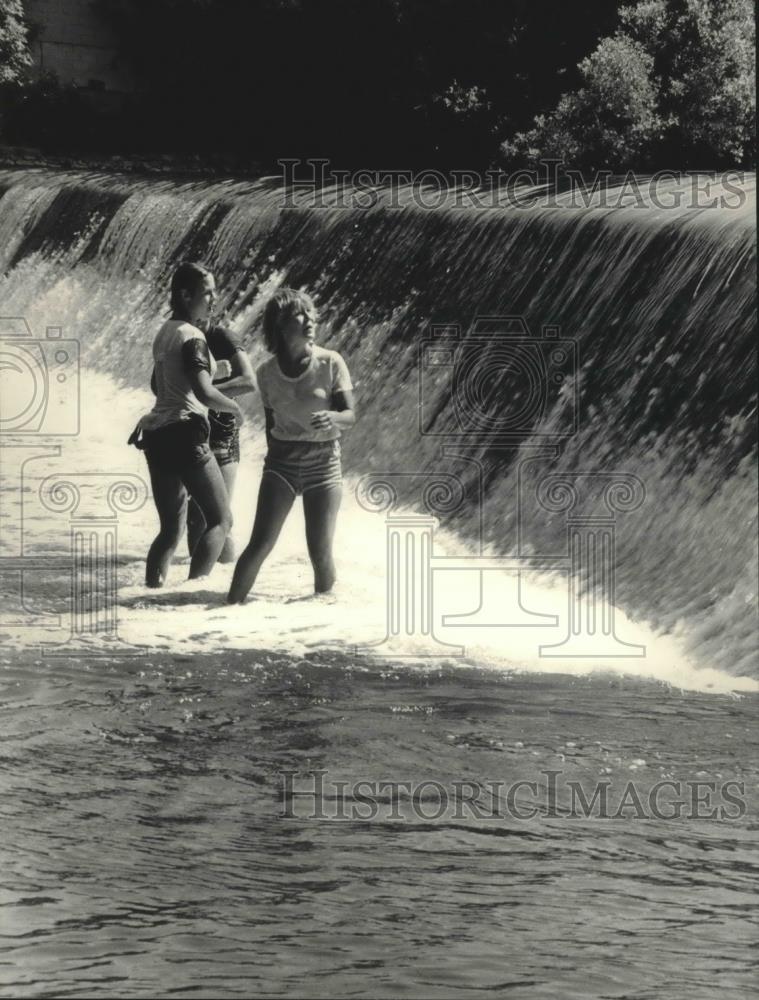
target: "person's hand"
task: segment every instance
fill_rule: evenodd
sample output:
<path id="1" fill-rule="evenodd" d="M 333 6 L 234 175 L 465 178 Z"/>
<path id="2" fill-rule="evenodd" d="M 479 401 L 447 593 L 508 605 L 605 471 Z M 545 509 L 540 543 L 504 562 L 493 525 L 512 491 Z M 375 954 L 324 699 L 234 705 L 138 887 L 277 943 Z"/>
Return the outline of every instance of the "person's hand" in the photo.
<path id="1" fill-rule="evenodd" d="M 220 380 L 230 378 L 232 374 L 232 368 L 231 363 L 228 359 L 217 360 L 214 378 L 215 383 Z"/>
<path id="2" fill-rule="evenodd" d="M 313 413 L 311 419 L 311 426 L 319 430 L 333 430 L 336 426 L 333 420 L 333 411 L 324 410 Z"/>
<path id="3" fill-rule="evenodd" d="M 236 426 L 239 427 L 243 424 L 245 418 L 244 413 L 240 406 L 235 403 L 235 408 L 232 412 L 235 419 Z"/>

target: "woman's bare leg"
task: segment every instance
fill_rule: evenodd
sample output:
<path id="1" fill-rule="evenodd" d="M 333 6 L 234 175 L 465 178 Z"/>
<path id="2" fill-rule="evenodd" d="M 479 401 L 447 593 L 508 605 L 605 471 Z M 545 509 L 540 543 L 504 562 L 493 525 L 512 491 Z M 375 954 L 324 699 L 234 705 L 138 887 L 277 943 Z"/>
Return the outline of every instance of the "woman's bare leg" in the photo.
<path id="1" fill-rule="evenodd" d="M 162 471 L 149 462 L 152 493 L 160 521 L 160 530 L 150 547 L 146 562 L 146 587 L 159 588 L 165 584 L 174 553 L 185 531 L 187 512 L 187 493 L 181 479 L 176 475 Z"/>
<path id="2" fill-rule="evenodd" d="M 187 512 L 187 541 L 188 553 L 191 558 L 199 539 L 205 530 L 205 520 L 201 511 L 197 503 L 191 498 L 189 498 Z"/>
<path id="3" fill-rule="evenodd" d="M 212 458 L 203 465 L 187 471 L 183 476 L 183 482 L 188 492 L 198 505 L 205 521 L 205 529 L 198 539 L 192 554 L 189 575 L 189 579 L 194 579 L 208 575 L 218 559 L 232 525 L 232 518 L 225 483 L 216 460 Z"/>
<path id="4" fill-rule="evenodd" d="M 206 528 L 206 523 L 202 511 L 196 502 L 191 497 L 188 504 L 187 523 L 187 535 L 188 551 L 191 557 L 199 540 Z M 230 505 L 239 466 L 238 462 L 227 462 L 219 466 L 227 491 L 228 498 Z M 225 541 L 217 562 L 227 564 L 233 562 L 235 558 L 235 550 L 233 540 L 230 533 Z"/>
<path id="5" fill-rule="evenodd" d="M 250 541 L 238 560 L 227 600 L 231 603 L 242 603 L 252 588 L 262 564 L 275 545 L 295 498 L 293 491 L 279 476 L 264 472 L 259 490 L 256 514 Z"/>
<path id="6" fill-rule="evenodd" d="M 307 545 L 314 572 L 314 587 L 316 593 L 325 593 L 331 590 L 337 578 L 332 549 L 337 517 L 342 498 L 342 487 L 337 484 L 328 487 L 311 489 L 305 492 L 303 498 Z"/>
<path id="7" fill-rule="evenodd" d="M 227 462 L 219 466 L 226 486 L 230 505 L 231 505 L 234 488 L 239 467 L 239 463 L 235 462 Z M 231 533 L 229 533 L 226 538 L 221 552 L 218 561 L 223 564 L 228 564 L 234 561 L 235 557 L 235 548 Z"/>

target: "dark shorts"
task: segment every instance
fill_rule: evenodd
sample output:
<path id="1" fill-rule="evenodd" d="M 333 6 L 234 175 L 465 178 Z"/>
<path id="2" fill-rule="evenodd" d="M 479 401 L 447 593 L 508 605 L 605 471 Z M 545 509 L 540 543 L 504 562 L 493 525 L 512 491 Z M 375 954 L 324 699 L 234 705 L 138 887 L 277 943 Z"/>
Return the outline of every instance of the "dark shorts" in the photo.
<path id="1" fill-rule="evenodd" d="M 209 444 L 219 466 L 231 463 L 240 463 L 239 427 L 231 414 L 218 414 L 213 411 L 209 411 L 210 433 Z"/>
<path id="2" fill-rule="evenodd" d="M 159 471 L 180 476 L 186 471 L 204 466 L 213 456 L 209 443 L 209 426 L 206 420 L 199 416 L 193 416 L 188 419 L 169 424 L 152 431 L 143 432 L 144 449 L 149 465 Z"/>
<path id="3" fill-rule="evenodd" d="M 339 441 L 312 442 L 308 441 L 283 441 L 272 438 L 264 464 L 264 473 L 275 476 L 286 484 L 296 496 L 316 488 L 334 488 L 342 486 L 342 479 Z"/>

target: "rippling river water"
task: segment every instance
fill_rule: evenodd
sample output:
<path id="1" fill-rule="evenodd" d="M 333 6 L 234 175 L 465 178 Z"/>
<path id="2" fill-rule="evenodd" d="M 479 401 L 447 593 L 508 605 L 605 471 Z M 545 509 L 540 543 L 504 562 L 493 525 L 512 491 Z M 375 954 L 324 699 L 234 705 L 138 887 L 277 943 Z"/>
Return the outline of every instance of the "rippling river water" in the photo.
<path id="1" fill-rule="evenodd" d="M 33 171 L 0 175 L 0 289 L 5 315 L 28 320 L 38 370 L 54 358 L 44 332 L 52 326 L 78 342 L 77 396 L 47 383 L 62 414 L 81 418 L 76 434 L 49 420 L 37 433 L 1 441 L 0 520 L 0 995 L 11 997 L 513 997 L 519 1000 L 743 1000 L 756 995 L 759 680 L 756 676 L 754 265 L 753 179 L 746 180 L 739 211 L 655 211 L 650 207 L 425 212 L 380 204 L 370 211 L 282 209 L 271 183 L 188 183 Z M 103 504 L 105 485 L 117 478 L 144 485 L 144 458 L 124 441 L 148 403 L 149 345 L 163 313 L 167 274 L 182 256 L 204 256 L 213 266 L 230 321 L 256 357 L 261 305 L 278 283 L 308 284 L 324 307 L 320 338 L 350 359 L 362 416 L 343 448 L 348 475 L 336 542 L 339 582 L 334 599 L 314 602 L 299 513 L 295 511 L 247 606 L 230 608 L 224 602 L 231 566 L 189 585 L 181 556 L 161 594 L 143 588 L 144 556 L 157 524 L 148 495 L 114 517 Z M 438 372 L 420 425 L 419 342 L 431 319 L 468 328 L 474 309 L 527 315 L 534 332 L 557 322 L 579 350 L 579 432 L 557 448 L 547 473 L 622 475 L 643 485 L 646 503 L 621 513 L 616 525 L 614 626 L 626 657 L 549 658 L 568 625 L 568 562 L 542 574 L 473 572 L 469 558 L 513 557 L 524 534 L 529 552 L 557 554 L 567 524 L 533 501 L 524 521 L 515 453 L 464 441 L 464 464 L 439 448 L 446 425 L 446 372 Z M 358 503 L 358 477 L 377 472 L 423 487 L 400 498 L 396 514 L 417 516 L 431 476 L 471 483 L 477 467 L 481 489 L 430 531 L 432 552 L 457 572 L 437 572 L 430 609 L 436 646 L 410 626 L 389 655 L 387 534 L 384 519 Z M 256 401 L 249 406 L 233 512 L 238 546 L 250 532 L 263 448 Z M 99 539 L 111 532 L 119 586 L 96 590 L 72 541 L 81 530 Z M 97 626 L 62 653 L 82 598 L 72 579 L 115 611 L 120 639 L 102 656 L 103 608 L 84 607 Z M 545 396 L 542 430 L 554 432 L 566 415 L 566 396 Z M 27 406 L 39 388 L 2 363 L 0 374 Z M 75 509 L 46 483 L 74 480 L 85 500 Z M 528 608 L 527 628 L 503 615 Z"/>
<path id="2" fill-rule="evenodd" d="M 6 996 L 424 996 L 695 998 L 756 995 L 756 813 L 759 773 L 741 762 L 757 759 L 757 700 L 677 693 L 657 684 L 620 679 L 491 674 L 459 666 L 397 669 L 319 652 L 304 660 L 255 651 L 213 657 L 167 655 L 101 669 L 29 663 L 4 669 L 2 680 L 2 938 L 0 978 Z M 744 781 L 748 814 L 739 818 L 643 819 L 630 807 L 618 818 L 568 816 L 567 782 L 579 781 L 590 796 L 595 782 L 606 779 L 614 809 L 631 779 L 643 800 L 663 778 L 705 782 Z M 374 820 L 337 819 L 339 799 L 330 782 L 359 780 L 426 783 L 416 810 L 401 790 L 394 819 L 386 803 Z M 452 782 L 537 781 L 537 796 L 524 787 L 496 819 L 489 789 L 477 794 L 478 806 L 440 813 L 439 781 L 453 798 Z M 283 772 L 297 772 L 300 795 L 288 802 Z"/>

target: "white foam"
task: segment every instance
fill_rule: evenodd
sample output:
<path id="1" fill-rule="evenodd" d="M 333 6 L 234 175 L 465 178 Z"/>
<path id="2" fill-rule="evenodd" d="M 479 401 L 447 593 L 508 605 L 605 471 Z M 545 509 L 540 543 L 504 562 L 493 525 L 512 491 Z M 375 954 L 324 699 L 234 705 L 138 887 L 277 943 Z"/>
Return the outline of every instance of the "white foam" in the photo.
<path id="1" fill-rule="evenodd" d="M 187 556 L 181 552 L 163 592 L 143 587 L 144 556 L 158 524 L 151 501 L 135 512 L 118 514 L 119 584 L 118 632 L 125 642 L 150 650 L 161 649 L 190 654 L 217 652 L 221 649 L 268 650 L 304 655 L 317 648 L 373 649 L 377 656 L 413 663 L 474 662 L 485 668 L 583 675 L 598 671 L 656 679 L 682 689 L 720 693 L 759 691 L 759 682 L 749 677 L 737 677 L 690 662 L 678 637 L 657 635 L 645 623 L 633 621 L 616 608 L 616 634 L 623 642 L 645 646 L 645 655 L 635 657 L 551 658 L 539 654 L 539 646 L 558 644 L 567 631 L 567 584 L 563 575 L 521 575 L 521 603 L 534 614 L 558 616 L 558 623 L 524 627 L 446 625 L 445 616 L 469 614 L 480 605 L 480 575 L 477 571 L 434 572 L 433 639 L 416 630 L 397 639 L 392 648 L 380 643 L 388 630 L 387 553 L 385 515 L 368 512 L 356 501 L 353 481 L 347 481 L 336 537 L 336 553 L 340 577 L 334 596 L 310 600 L 313 579 L 306 552 L 300 504 L 293 509 L 275 551 L 262 569 L 253 599 L 243 606 L 228 606 L 225 601 L 233 566 L 217 566 L 206 580 L 187 582 Z M 148 478 L 144 457 L 125 442 L 136 420 L 151 404 L 151 394 L 121 387 L 111 377 L 87 370 L 82 375 L 82 433 L 77 439 L 59 440 L 61 455 L 38 458 L 27 465 L 24 475 L 24 553 L 29 556 L 64 550 L 70 530 L 68 516 L 47 511 L 38 500 L 39 483 L 48 475 L 109 473 Z M 235 520 L 233 532 L 238 548 L 245 544 L 252 524 L 264 445 L 262 431 L 251 421 L 243 429 L 243 457 L 233 505 Z M 514 613 L 514 573 L 485 572 L 486 599 L 495 612 Z M 18 646 L 34 648 L 42 641 L 59 642 L 70 627 L 64 615 L 59 628 L 4 628 Z M 434 556 L 471 557 L 473 551 L 448 532 L 435 531 Z M 4 555 L 18 540 L 3 536 Z M 17 495 L 3 498 L 18 506 Z M 255 414 L 258 402 L 246 404 Z"/>

